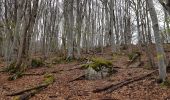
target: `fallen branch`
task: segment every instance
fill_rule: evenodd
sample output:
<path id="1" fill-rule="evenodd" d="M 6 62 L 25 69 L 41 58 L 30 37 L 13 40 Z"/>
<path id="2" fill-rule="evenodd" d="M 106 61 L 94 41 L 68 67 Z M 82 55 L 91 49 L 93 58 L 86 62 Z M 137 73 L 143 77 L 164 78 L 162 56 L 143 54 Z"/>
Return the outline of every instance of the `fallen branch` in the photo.
<path id="1" fill-rule="evenodd" d="M 137 76 L 126 80 L 124 80 L 116 84 L 112 84 L 102 88 L 100 88 L 93 90 L 94 93 L 98 93 L 101 92 L 106 91 L 106 93 L 110 93 L 114 91 L 114 90 L 118 90 L 117 89 L 129 84 L 143 79 L 155 73 L 156 72 L 158 71 L 156 70 L 153 71 L 147 74 L 141 76 Z"/>
<path id="2" fill-rule="evenodd" d="M 45 74 L 45 72 L 41 72 L 43 73 L 23 73 L 23 76 L 40 76 Z"/>
<path id="3" fill-rule="evenodd" d="M 40 88 L 40 89 L 29 91 L 31 92 L 26 93 L 16 97 L 17 99 L 18 100 L 27 100 L 31 98 L 33 96 L 45 88 Z"/>
<path id="4" fill-rule="evenodd" d="M 26 92 L 38 89 L 47 87 L 49 84 L 40 84 L 40 85 L 26 89 L 12 93 L 5 95 L 8 96 L 14 96 L 22 94 Z"/>
<path id="5" fill-rule="evenodd" d="M 26 89 L 16 92 L 11 93 L 6 95 L 7 96 L 16 96 L 15 99 L 18 100 L 27 100 L 33 96 L 37 93 L 45 88 L 46 88 L 55 81 L 55 79 L 53 75 L 51 74 L 47 74 L 44 76 L 44 80 L 40 85 Z"/>
<path id="6" fill-rule="evenodd" d="M 81 80 L 85 78 L 85 74 L 81 74 L 83 75 L 80 75 L 77 77 L 69 81 L 69 82 L 73 82 L 79 80 Z"/>

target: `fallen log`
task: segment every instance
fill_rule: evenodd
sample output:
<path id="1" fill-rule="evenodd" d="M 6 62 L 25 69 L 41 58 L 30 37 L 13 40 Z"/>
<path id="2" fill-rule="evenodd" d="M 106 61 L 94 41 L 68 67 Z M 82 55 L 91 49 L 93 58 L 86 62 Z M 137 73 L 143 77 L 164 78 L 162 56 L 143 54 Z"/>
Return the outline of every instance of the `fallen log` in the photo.
<path id="1" fill-rule="evenodd" d="M 124 80 L 116 84 L 112 84 L 104 87 L 102 88 L 98 88 L 92 91 L 95 93 L 99 93 L 105 91 L 107 92 L 105 93 L 110 93 L 114 91 L 114 90 L 118 90 L 117 89 L 129 84 L 143 79 L 147 77 L 152 75 L 153 74 L 159 70 L 155 70 L 147 74 L 141 76 L 137 76 L 126 80 Z"/>
<path id="2" fill-rule="evenodd" d="M 31 98 L 33 96 L 45 88 L 41 88 L 39 89 L 30 91 L 30 92 L 22 94 L 22 95 L 16 97 L 17 99 L 18 100 L 27 100 Z"/>
<path id="3" fill-rule="evenodd" d="M 44 81 L 40 83 L 41 84 L 30 88 L 29 88 L 19 91 L 7 94 L 6 96 L 17 96 L 13 99 L 16 100 L 27 100 L 33 96 L 37 93 L 45 88 L 47 88 L 50 84 L 54 83 L 55 79 L 53 75 L 51 74 L 47 74 L 45 75 L 44 76 Z"/>
<path id="4" fill-rule="evenodd" d="M 7 94 L 6 96 L 14 96 L 22 94 L 26 92 L 38 89 L 47 87 L 49 84 L 40 84 L 40 85 L 26 89 L 19 91 Z"/>

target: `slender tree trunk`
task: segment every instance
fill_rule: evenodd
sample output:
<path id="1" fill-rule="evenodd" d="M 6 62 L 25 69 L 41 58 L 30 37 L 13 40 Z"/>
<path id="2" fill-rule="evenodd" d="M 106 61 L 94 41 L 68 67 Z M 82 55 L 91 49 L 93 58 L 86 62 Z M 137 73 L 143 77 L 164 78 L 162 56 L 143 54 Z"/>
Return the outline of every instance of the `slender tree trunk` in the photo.
<path id="1" fill-rule="evenodd" d="M 114 32 L 113 28 L 114 24 L 114 15 L 113 10 L 114 4 L 113 0 L 111 0 L 110 3 L 110 24 L 111 38 L 111 42 L 112 52 L 116 52 L 116 48 L 118 48 L 116 46 L 114 33 L 112 32 Z"/>
<path id="2" fill-rule="evenodd" d="M 159 28 L 157 15 L 155 9 L 153 2 L 153 0 L 147 0 L 149 10 L 152 22 L 154 32 L 155 40 L 156 47 L 157 53 L 157 57 L 159 69 L 159 78 L 163 81 L 165 81 L 166 77 L 167 77 L 166 70 L 165 55 L 162 43 L 161 42 L 160 32 Z"/>

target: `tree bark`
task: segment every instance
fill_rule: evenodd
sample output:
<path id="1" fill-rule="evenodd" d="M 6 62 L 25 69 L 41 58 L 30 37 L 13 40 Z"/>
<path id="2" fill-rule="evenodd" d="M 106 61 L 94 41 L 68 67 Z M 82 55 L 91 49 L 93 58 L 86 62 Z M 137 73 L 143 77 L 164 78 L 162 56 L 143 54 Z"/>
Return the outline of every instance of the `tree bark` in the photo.
<path id="1" fill-rule="evenodd" d="M 154 32 L 155 40 L 156 47 L 157 53 L 157 57 L 159 69 L 159 77 L 162 81 L 166 81 L 165 80 L 167 76 L 166 72 L 166 68 L 165 55 L 163 46 L 161 40 L 160 32 L 159 28 L 157 15 L 155 9 L 153 2 L 153 0 L 145 0 L 147 1 L 150 14 L 150 15 L 152 22 Z"/>

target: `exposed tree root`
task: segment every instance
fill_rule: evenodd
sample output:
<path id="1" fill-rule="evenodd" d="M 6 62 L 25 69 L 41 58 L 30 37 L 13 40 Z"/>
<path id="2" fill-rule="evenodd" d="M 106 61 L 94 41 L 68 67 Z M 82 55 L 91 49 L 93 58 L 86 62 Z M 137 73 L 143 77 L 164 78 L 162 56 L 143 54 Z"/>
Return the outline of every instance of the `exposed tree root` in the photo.
<path id="1" fill-rule="evenodd" d="M 105 93 L 110 93 L 114 91 L 114 90 L 118 90 L 117 89 L 129 84 L 143 79 L 147 77 L 152 75 L 153 74 L 159 70 L 155 70 L 147 74 L 141 76 L 137 76 L 126 80 L 124 80 L 116 84 L 112 84 L 102 88 L 99 88 L 92 91 L 95 93 L 99 93 L 105 91 L 107 92 Z"/>

